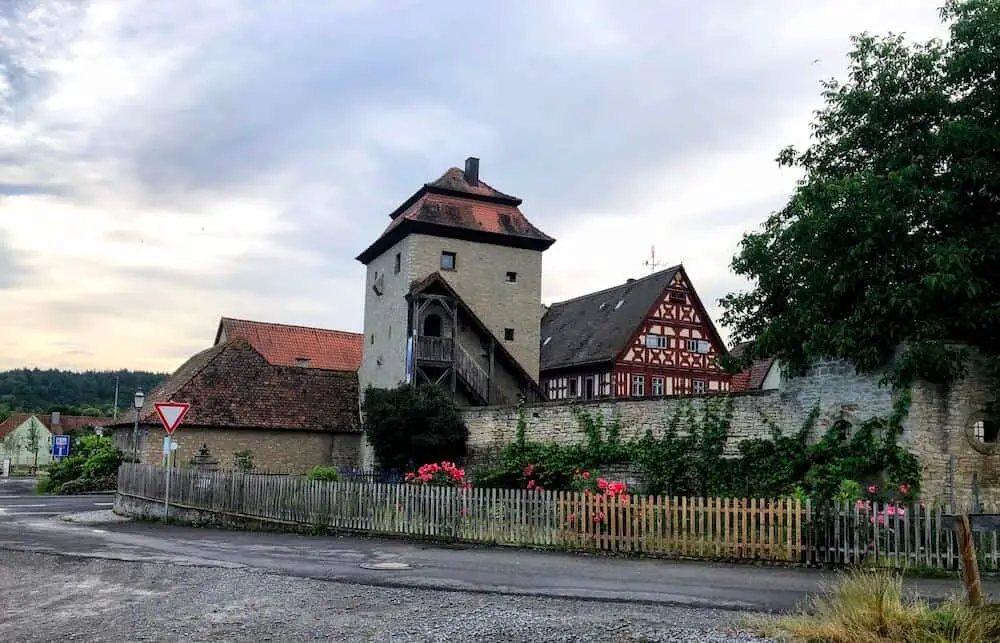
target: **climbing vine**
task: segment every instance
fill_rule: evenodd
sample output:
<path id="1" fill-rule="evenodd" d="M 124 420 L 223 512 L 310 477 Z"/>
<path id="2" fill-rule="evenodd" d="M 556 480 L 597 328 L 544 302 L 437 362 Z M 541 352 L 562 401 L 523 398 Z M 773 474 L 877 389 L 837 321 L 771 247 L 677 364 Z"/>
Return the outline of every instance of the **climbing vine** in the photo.
<path id="1" fill-rule="evenodd" d="M 774 421 L 762 417 L 763 437 L 744 439 L 734 444 L 730 439 L 734 408 L 733 397 L 706 398 L 698 410 L 689 400 L 677 407 L 657 433 L 650 429 L 634 439 L 622 439 L 621 417 L 616 413 L 608 422 L 602 413 L 590 413 L 578 406 L 572 408 L 583 438 L 569 445 L 528 441 L 525 406 L 519 407 L 515 441 L 506 447 L 497 460 L 477 476 L 476 485 L 522 488 L 531 480 L 548 489 L 571 489 L 575 472 L 625 464 L 637 470 L 644 480 L 641 493 L 683 496 L 727 496 L 763 498 L 796 495 L 817 500 L 856 499 L 850 489 L 906 487 L 911 498 L 919 492 L 920 470 L 916 457 L 897 443 L 911 402 L 909 393 L 901 393 L 888 417 L 874 417 L 852 428 L 844 421 L 836 422 L 814 441 L 820 409 L 813 408 L 797 431 L 786 436 Z"/>

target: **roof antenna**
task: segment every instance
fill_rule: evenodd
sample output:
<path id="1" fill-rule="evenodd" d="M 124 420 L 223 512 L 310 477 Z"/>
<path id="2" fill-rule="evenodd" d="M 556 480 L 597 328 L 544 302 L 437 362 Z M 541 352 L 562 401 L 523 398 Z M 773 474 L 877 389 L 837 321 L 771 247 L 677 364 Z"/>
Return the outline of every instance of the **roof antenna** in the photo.
<path id="1" fill-rule="evenodd" d="M 650 253 L 650 258 L 643 263 L 643 265 L 649 268 L 651 274 L 656 272 L 657 268 L 663 264 L 656 261 L 655 250 L 655 245 L 652 245 Z"/>

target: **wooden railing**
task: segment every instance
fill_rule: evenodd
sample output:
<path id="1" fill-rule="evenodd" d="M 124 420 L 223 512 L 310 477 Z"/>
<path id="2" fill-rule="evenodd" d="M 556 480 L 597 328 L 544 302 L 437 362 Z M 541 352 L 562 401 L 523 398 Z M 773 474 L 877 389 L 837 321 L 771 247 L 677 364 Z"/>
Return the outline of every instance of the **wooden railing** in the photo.
<path id="1" fill-rule="evenodd" d="M 486 403 L 490 403 L 490 379 L 488 374 L 460 344 L 457 343 L 455 353 L 455 367 L 458 374 L 473 391 Z"/>
<path id="2" fill-rule="evenodd" d="M 423 360 L 439 362 L 451 362 L 453 358 L 453 340 L 449 338 L 445 338 L 424 336 L 417 336 L 415 358 Z"/>

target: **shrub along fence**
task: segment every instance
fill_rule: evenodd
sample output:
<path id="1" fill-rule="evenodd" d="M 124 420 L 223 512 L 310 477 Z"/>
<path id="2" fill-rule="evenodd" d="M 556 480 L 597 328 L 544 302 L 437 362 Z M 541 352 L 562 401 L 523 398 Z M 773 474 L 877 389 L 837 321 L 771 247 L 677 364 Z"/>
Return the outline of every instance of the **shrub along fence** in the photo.
<path id="1" fill-rule="evenodd" d="M 870 507 L 847 504 L 818 507 L 797 499 L 758 499 L 610 496 L 572 492 L 426 486 L 345 481 L 325 482 L 290 476 L 269 476 L 226 471 L 206 472 L 193 469 L 173 469 L 170 480 L 170 509 L 204 512 L 224 521 L 241 520 L 378 535 L 441 538 L 468 542 L 730 560 L 757 560 L 806 564 L 871 564 L 959 569 L 959 554 L 952 531 L 944 525 L 942 509 Z M 118 470 L 118 494 L 124 499 L 163 505 L 168 471 L 164 467 L 127 463 Z M 996 534 L 977 534 L 981 565 L 986 571 L 1000 568 Z"/>

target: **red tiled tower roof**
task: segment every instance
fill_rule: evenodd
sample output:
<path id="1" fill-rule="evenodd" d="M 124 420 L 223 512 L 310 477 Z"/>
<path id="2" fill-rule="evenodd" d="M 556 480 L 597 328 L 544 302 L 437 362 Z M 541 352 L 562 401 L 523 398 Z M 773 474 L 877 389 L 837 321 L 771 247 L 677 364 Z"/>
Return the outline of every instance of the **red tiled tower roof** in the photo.
<path id="1" fill-rule="evenodd" d="M 356 258 L 366 265 L 409 233 L 418 233 L 544 251 L 556 241 L 530 223 L 520 210 L 522 199 L 500 192 L 478 178 L 478 159 L 470 157 L 466 162 L 465 170 L 453 166 L 435 181 L 424 185 L 390 214 L 391 221 L 379 238 Z"/>

